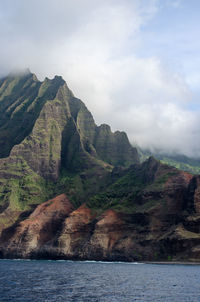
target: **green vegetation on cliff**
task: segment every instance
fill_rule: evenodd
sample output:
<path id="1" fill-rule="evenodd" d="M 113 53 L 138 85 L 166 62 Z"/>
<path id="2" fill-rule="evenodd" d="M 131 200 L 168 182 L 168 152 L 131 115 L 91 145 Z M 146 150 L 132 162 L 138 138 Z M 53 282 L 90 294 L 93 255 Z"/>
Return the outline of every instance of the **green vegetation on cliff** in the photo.
<path id="1" fill-rule="evenodd" d="M 126 170 L 121 171 L 121 175 L 119 174 L 116 181 L 115 178 L 112 183 L 108 186 L 104 192 L 93 196 L 87 204 L 88 206 L 99 213 L 103 212 L 107 209 L 114 209 L 118 211 L 126 213 L 142 212 L 149 209 L 153 206 L 163 202 L 163 199 L 160 197 L 169 178 L 175 177 L 178 173 L 178 170 L 174 169 L 162 164 L 158 161 L 151 157 L 142 164 L 138 164 L 132 166 Z M 151 192 L 155 192 L 152 195 Z"/>
<path id="2" fill-rule="evenodd" d="M 109 126 L 103 126 L 97 127 L 91 114 L 81 100 L 75 98 L 62 77 L 56 76 L 51 80 L 47 78 L 42 82 L 38 81 L 35 75 L 28 71 L 17 75 L 12 74 L 0 80 L 0 180 L 1 184 L 0 195 L 0 221 L 5 220 L 8 212 L 13 224 L 22 211 L 31 209 L 34 204 L 38 204 L 60 193 L 66 192 L 72 200 L 76 207 L 105 187 L 109 175 L 115 165 L 126 166 L 138 162 L 137 150 L 131 146 L 125 133 L 121 132 L 112 133 Z"/>

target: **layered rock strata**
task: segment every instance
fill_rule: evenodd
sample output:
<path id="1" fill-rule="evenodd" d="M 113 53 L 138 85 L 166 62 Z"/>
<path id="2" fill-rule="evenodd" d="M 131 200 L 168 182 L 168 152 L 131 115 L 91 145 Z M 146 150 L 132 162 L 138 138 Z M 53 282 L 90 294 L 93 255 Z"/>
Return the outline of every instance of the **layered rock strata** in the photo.
<path id="1" fill-rule="evenodd" d="M 38 206 L 29 217 L 9 230 L 4 230 L 1 239 L 1 257 L 12 257 L 46 259 L 100 260 L 119 261 L 200 261 L 200 222 L 199 199 L 199 177 L 193 176 L 186 172 L 178 171 L 160 163 L 151 158 L 142 165 L 133 166 L 125 172 L 107 188 L 107 196 L 115 187 L 115 198 L 119 197 L 121 201 L 121 207 L 111 201 L 114 197 L 104 201 L 103 205 L 94 207 L 94 200 L 87 203 L 75 209 L 64 194 Z M 126 197 L 120 196 L 126 176 L 131 177 L 132 172 L 132 179 L 129 183 Z M 138 187 L 139 181 L 143 180 L 142 186 L 137 194 L 131 195 Z"/>

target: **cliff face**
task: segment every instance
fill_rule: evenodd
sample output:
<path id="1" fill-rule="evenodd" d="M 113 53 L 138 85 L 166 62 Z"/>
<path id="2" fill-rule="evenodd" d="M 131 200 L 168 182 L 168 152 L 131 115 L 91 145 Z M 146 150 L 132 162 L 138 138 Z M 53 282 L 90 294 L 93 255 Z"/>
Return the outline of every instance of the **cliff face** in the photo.
<path id="1" fill-rule="evenodd" d="M 80 100 L 74 97 L 64 80 L 56 75 L 51 81 L 47 78 L 41 83 L 36 76 L 27 71 L 18 75 L 11 75 L 0 80 L 0 196 L 0 232 L 4 227 L 8 227 L 20 218 L 19 214 L 32 209 L 32 205 L 41 203 L 59 193 L 67 192 L 69 196 L 77 203 L 81 203 L 84 196 L 99 191 L 99 185 L 103 186 L 103 181 L 112 169 L 112 150 L 121 154 L 122 160 L 116 157 L 115 164 L 126 166 L 134 162 L 138 162 L 138 157 L 136 149 L 132 147 L 124 133 L 117 133 L 118 138 L 110 144 L 109 153 L 106 159 L 96 148 L 96 144 L 99 140 L 98 129 L 91 114 Z M 108 137 L 116 137 L 109 128 Z M 123 149 L 119 146 L 124 143 Z"/>
<path id="2" fill-rule="evenodd" d="M 132 148 L 129 143 L 126 133 L 117 131 L 114 133 L 112 133 L 110 128 L 108 125 L 104 124 L 96 128 L 94 139 L 94 145 L 97 153 L 100 158 L 114 166 L 129 166 L 129 165 L 134 163 L 136 158 L 137 158 L 137 150 Z"/>
<path id="3" fill-rule="evenodd" d="M 25 257 L 34 250 L 38 249 L 50 241 L 54 238 L 61 227 L 63 222 L 65 218 L 73 209 L 72 205 L 67 198 L 65 194 L 63 194 L 38 206 L 32 214 L 25 220 L 19 223 L 19 225 L 13 226 L 8 229 L 3 231 L 1 239 L 4 245 L 7 245 L 10 255 L 14 255 L 16 254 L 20 257 Z"/>
<path id="4" fill-rule="evenodd" d="M 46 79 L 42 82 L 38 81 L 35 75 L 28 72 L 16 76 L 12 75 L 0 80 L 0 234 L 0 257 L 21 258 L 80 259 L 139 261 L 150 260 L 200 260 L 200 178 L 160 163 L 152 157 L 139 165 L 137 150 L 131 146 L 125 133 L 119 131 L 112 133 L 108 125 L 97 126 L 91 114 L 80 100 L 74 97 L 64 80 L 57 76 L 53 80 Z"/>
<path id="5" fill-rule="evenodd" d="M 186 172 L 176 170 L 160 163 L 151 157 L 147 162 L 133 166 L 118 174 L 117 180 L 115 175 L 112 182 L 104 192 L 95 196 L 88 202 L 75 209 L 64 194 L 38 206 L 28 218 L 6 230 L 2 234 L 0 251 L 2 257 L 12 257 L 54 259 L 83 259 L 117 261 L 131 261 L 186 260 L 195 261 L 200 260 L 200 242 L 199 177 L 193 176 Z M 125 189 L 125 182 L 128 188 Z"/>

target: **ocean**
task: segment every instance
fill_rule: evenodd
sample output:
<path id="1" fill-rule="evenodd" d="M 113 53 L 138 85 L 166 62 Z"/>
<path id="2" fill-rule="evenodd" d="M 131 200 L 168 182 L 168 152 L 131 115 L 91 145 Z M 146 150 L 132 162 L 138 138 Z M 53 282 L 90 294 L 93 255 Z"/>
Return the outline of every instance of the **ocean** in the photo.
<path id="1" fill-rule="evenodd" d="M 53 261 L 5 260 L 0 260 L 0 302 L 45 302 L 49 301 L 59 302 L 63 301 L 68 302 L 113 302 L 152 301 L 174 301 L 178 302 L 189 301 L 193 302 L 200 301 L 200 265 L 166 264 L 152 264 L 108 262 Z"/>

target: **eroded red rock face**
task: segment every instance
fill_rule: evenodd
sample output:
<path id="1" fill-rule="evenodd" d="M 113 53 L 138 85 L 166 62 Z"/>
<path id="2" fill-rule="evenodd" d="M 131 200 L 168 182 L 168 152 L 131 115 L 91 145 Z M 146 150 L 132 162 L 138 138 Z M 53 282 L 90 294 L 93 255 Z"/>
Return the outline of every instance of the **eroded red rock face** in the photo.
<path id="1" fill-rule="evenodd" d="M 85 251 L 89 243 L 94 223 L 95 218 L 90 209 L 84 204 L 76 210 L 71 213 L 65 220 L 63 224 L 63 227 L 61 235 L 58 240 L 58 244 L 60 249 L 61 254 L 66 255 L 71 258 L 88 258 Z"/>
<path id="2" fill-rule="evenodd" d="M 175 170 L 171 172 L 170 168 L 160 166 L 152 160 L 150 163 L 155 172 L 149 171 L 144 181 L 150 181 L 137 197 L 133 211 L 127 212 L 120 212 L 111 208 L 100 214 L 89 208 L 84 204 L 75 210 L 65 194 L 60 195 L 53 199 L 43 203 L 37 207 L 29 217 L 13 227 L 12 232 L 4 231 L 1 240 L 1 251 L 2 257 L 43 258 L 91 260 L 128 261 L 151 261 L 172 259 L 177 260 L 200 260 L 200 196 L 200 177 L 193 176 L 185 172 Z"/>
<path id="3" fill-rule="evenodd" d="M 113 248 L 116 243 L 122 236 L 124 221 L 120 218 L 120 214 L 110 209 L 103 213 L 102 215 L 96 224 L 94 233 L 91 239 L 91 241 L 92 245 L 99 250 L 101 250 L 104 257 L 110 252 L 111 252 Z"/>
<path id="4" fill-rule="evenodd" d="M 84 204 L 81 206 L 76 210 L 71 213 L 69 217 L 65 219 L 64 225 L 65 231 L 69 233 L 74 232 L 81 230 L 83 226 L 89 224 L 91 221 L 93 217 L 93 216 L 90 209 L 85 206 L 87 205 Z"/>
<path id="5" fill-rule="evenodd" d="M 62 233 L 58 241 L 61 254 L 66 257 L 72 259 L 84 259 L 107 260 L 114 260 L 117 253 L 119 259 L 125 259 L 124 255 L 119 255 L 121 252 L 123 253 L 124 246 L 117 251 L 117 246 L 122 239 L 129 234 L 129 225 L 126 225 L 123 215 L 111 209 L 106 211 L 98 218 L 94 215 L 91 210 L 86 207 L 86 205 L 84 205 L 79 208 L 70 214 L 70 215 L 65 221 L 63 227 Z"/>
<path id="6" fill-rule="evenodd" d="M 20 223 L 19 224 L 14 231 L 13 235 L 8 242 L 7 249 L 8 253 L 12 253 L 13 250 L 18 254 L 24 257 L 28 257 L 32 251 L 39 248 L 50 241 L 52 241 L 57 234 L 64 219 L 73 211 L 73 207 L 65 194 L 61 194 L 53 199 L 43 203 L 37 207 L 31 215 L 25 220 Z M 6 230 L 4 230 L 2 238 L 3 238 L 3 242 L 7 242 L 6 234 Z"/>

